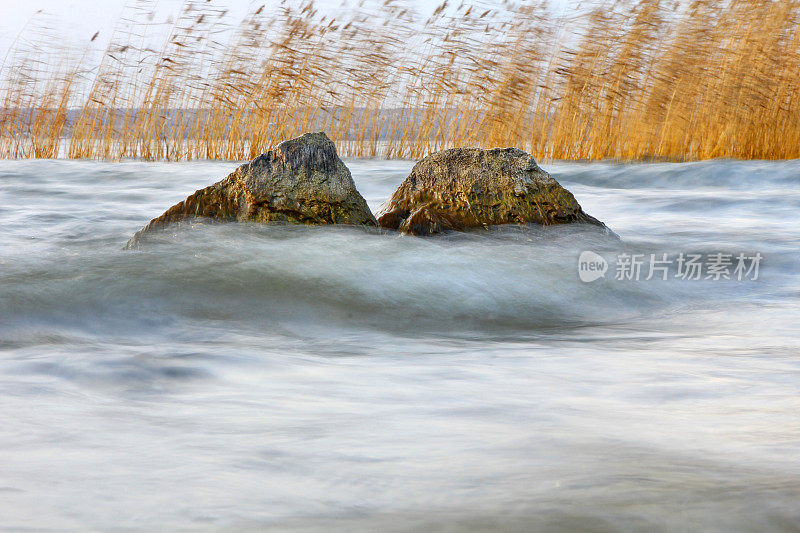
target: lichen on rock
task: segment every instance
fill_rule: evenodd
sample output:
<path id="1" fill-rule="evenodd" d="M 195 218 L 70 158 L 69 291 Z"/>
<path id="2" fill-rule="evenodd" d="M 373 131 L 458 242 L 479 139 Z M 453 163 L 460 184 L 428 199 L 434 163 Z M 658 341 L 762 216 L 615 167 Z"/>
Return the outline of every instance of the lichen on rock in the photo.
<path id="1" fill-rule="evenodd" d="M 455 148 L 437 152 L 426 157 L 416 164 L 408 177 L 393 194 L 377 219 L 380 226 L 413 235 L 429 235 L 448 230 L 462 230 L 495 225 L 533 223 L 546 225 L 582 222 L 604 227 L 603 223 L 585 213 L 572 194 L 538 166 L 532 156 L 517 148 L 493 149 Z"/>
<path id="2" fill-rule="evenodd" d="M 286 141 L 238 168 L 226 178 L 191 195 L 146 225 L 128 241 L 126 248 L 137 248 L 148 233 L 172 223 L 202 217 L 225 221 L 278 222 L 309 225 L 340 224 L 376 226 L 376 221 L 363 198 L 357 190 L 349 170 L 337 154 L 335 144 L 323 133 L 311 133 Z"/>

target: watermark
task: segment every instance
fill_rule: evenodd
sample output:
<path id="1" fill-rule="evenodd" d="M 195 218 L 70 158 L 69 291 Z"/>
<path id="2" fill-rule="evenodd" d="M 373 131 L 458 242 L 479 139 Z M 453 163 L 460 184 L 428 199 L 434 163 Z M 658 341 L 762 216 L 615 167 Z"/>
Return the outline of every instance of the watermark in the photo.
<path id="1" fill-rule="evenodd" d="M 619 253 L 612 266 L 603 256 L 591 251 L 583 251 L 578 258 L 578 273 L 581 281 L 588 283 L 605 277 L 610 269 L 609 277 L 613 271 L 613 279 L 623 281 L 627 280 L 636 281 L 658 279 L 663 280 L 674 279 L 694 281 L 699 280 L 717 280 L 754 281 L 758 279 L 760 266 L 763 256 L 759 253 L 750 254 L 742 253 L 737 254 L 720 252 L 707 254 L 680 253 L 671 255 L 666 253 L 637 254 Z"/>
<path id="2" fill-rule="evenodd" d="M 586 282 L 591 282 L 603 277 L 608 269 L 608 263 L 603 257 L 596 253 L 591 251 L 583 251 L 579 257 L 578 270 L 581 281 Z"/>

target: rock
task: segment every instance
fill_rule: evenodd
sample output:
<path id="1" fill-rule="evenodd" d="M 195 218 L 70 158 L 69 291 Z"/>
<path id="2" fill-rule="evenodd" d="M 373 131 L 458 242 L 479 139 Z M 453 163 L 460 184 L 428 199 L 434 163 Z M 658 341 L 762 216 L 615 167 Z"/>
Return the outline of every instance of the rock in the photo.
<path id="1" fill-rule="evenodd" d="M 546 225 L 583 222 L 606 228 L 603 223 L 584 213 L 572 194 L 538 166 L 532 156 L 517 148 L 496 149 L 456 148 L 441 151 L 427 156 L 415 165 L 409 176 L 394 193 L 378 218 L 378 225 L 413 235 L 428 235 L 447 230 L 461 230 L 492 225 L 534 223 Z"/>
<path id="2" fill-rule="evenodd" d="M 367 204 L 356 188 L 350 172 L 337 154 L 335 144 L 322 132 L 308 134 L 282 143 L 272 150 L 239 167 L 225 179 L 196 192 L 149 223 L 128 241 L 126 248 L 138 248 L 143 237 L 156 229 L 177 221 L 202 217 L 226 221 L 279 222 L 310 225 L 341 224 L 376 226 L 376 221 Z"/>

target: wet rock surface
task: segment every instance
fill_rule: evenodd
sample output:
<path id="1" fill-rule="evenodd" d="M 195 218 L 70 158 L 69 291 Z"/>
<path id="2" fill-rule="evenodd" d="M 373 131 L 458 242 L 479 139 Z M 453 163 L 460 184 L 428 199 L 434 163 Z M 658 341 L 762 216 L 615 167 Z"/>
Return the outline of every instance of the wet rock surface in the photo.
<path id="1" fill-rule="evenodd" d="M 356 188 L 350 172 L 338 155 L 334 143 L 323 133 L 307 133 L 300 137 L 283 142 L 274 149 L 241 166 L 223 180 L 197 191 L 150 222 L 128 241 L 126 248 L 138 248 L 148 234 L 172 223 L 189 219 L 206 218 L 224 221 L 278 222 L 311 225 L 340 224 L 376 226 L 376 221 L 365 201 Z"/>
<path id="2" fill-rule="evenodd" d="M 538 166 L 532 156 L 517 148 L 496 149 L 456 148 L 442 151 L 429 155 L 415 165 L 409 176 L 394 193 L 377 219 L 380 226 L 413 235 L 429 235 L 448 230 L 462 230 L 493 225 L 535 223 L 546 225 L 582 222 L 606 228 L 603 223 L 585 213 L 572 194 Z"/>

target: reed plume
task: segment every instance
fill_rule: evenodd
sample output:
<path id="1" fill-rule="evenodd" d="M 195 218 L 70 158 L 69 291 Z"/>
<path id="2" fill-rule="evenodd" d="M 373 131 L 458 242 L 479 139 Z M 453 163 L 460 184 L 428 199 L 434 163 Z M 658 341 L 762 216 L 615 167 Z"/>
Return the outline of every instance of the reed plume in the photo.
<path id="1" fill-rule="evenodd" d="M 224 7 L 204 0 L 186 0 L 169 23 L 155 23 L 156 0 L 134 0 L 127 5 L 104 49 L 97 49 L 97 34 L 81 44 L 56 47 L 55 22 L 37 14 L 13 44 L 0 69 L 0 157 L 142 158 L 146 160 L 247 159 L 307 130 L 325 130 L 347 156 L 418 158 L 436 150 L 457 146 L 518 146 L 543 159 L 691 160 L 721 157 L 775 159 L 800 158 L 800 0 L 697 0 L 687 3 L 659 0 L 621 2 L 580 15 L 554 16 L 545 3 L 441 4 L 426 21 L 400 0 L 385 0 L 380 6 L 359 5 L 340 12 L 320 12 L 312 1 L 257 7 L 238 23 L 231 23 Z"/>

